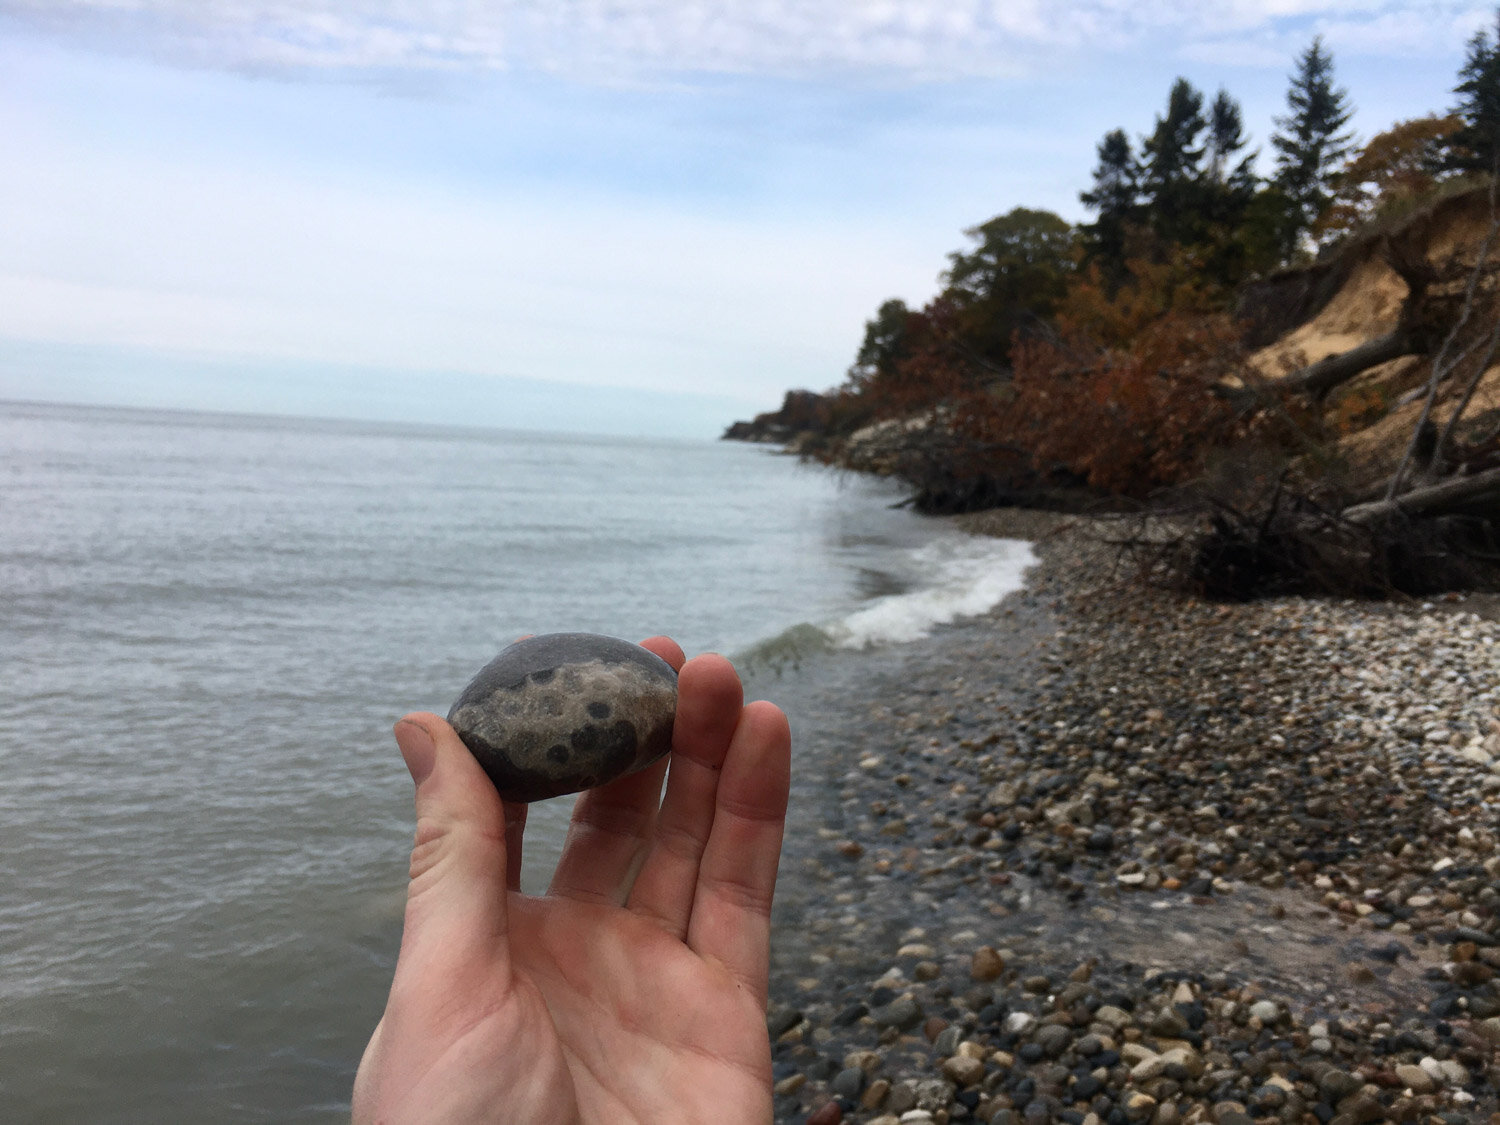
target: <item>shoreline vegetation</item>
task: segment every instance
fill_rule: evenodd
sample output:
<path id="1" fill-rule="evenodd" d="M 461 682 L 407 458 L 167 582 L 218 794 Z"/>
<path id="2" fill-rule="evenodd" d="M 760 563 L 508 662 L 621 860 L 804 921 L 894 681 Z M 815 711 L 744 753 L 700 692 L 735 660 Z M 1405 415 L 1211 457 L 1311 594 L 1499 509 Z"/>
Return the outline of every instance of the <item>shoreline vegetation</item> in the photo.
<path id="1" fill-rule="evenodd" d="M 970 230 L 927 306 L 881 305 L 841 386 L 788 393 L 782 407 L 725 431 L 838 467 L 900 478 L 919 511 L 959 515 L 969 531 L 1031 540 L 1041 560 L 1024 588 L 987 614 L 943 628 L 819 709 L 805 730 L 777 909 L 770 1010 L 778 1121 L 801 1123 L 1159 1125 L 1500 1123 L 1500 600 L 1500 465 L 1500 12 L 1470 43 L 1451 112 L 1399 122 L 1357 147 L 1331 57 L 1317 40 L 1295 61 L 1269 179 L 1257 177 L 1235 101 L 1223 90 L 1211 102 L 1181 78 L 1139 145 L 1120 129 L 1101 140 L 1086 226 L 1020 206 Z"/>
<path id="2" fill-rule="evenodd" d="M 1428 604 L 1289 598 L 1225 605 L 1140 585 L 1117 575 L 1109 521 L 1022 510 L 963 517 L 970 531 L 1034 540 L 1040 560 L 1026 587 L 984 616 L 945 628 L 836 701 L 800 735 L 798 788 L 778 892 L 770 1016 L 779 1121 L 813 1123 L 1215 1123 L 1500 1122 L 1500 917 L 1500 629 L 1492 603 L 1466 596 Z"/>
<path id="3" fill-rule="evenodd" d="M 791 390 L 779 409 L 728 427 L 724 438 L 781 443 L 806 458 L 901 479 L 918 511 L 949 514 L 1010 505 L 1069 511 L 1173 511 L 1181 532 L 1154 550 L 1157 574 L 1194 591 L 1235 600 L 1289 593 L 1414 596 L 1500 585 L 1500 52 L 1500 11 L 1494 26 L 1471 39 L 1449 112 L 1395 123 L 1360 146 L 1347 128 L 1353 108 L 1319 39 L 1297 57 L 1271 143 L 1274 172 L 1260 177 L 1236 100 L 1222 89 L 1211 99 L 1179 77 L 1152 128 L 1134 141 L 1120 128 L 1100 140 L 1093 184 L 1079 196 L 1095 219 L 1075 227 L 1052 212 L 1020 206 L 965 231 L 971 245 L 949 254 L 938 294 L 919 310 L 892 298 L 872 316 L 843 383 L 825 392 Z"/>

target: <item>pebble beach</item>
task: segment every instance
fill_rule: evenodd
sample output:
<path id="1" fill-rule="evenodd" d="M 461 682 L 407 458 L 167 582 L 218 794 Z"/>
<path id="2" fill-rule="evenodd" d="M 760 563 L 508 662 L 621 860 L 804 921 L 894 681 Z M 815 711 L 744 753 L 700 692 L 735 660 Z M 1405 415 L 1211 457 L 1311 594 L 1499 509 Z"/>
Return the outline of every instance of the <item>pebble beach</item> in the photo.
<path id="1" fill-rule="evenodd" d="M 1039 560 L 1026 586 L 987 614 L 947 628 L 806 708 L 775 919 L 769 1019 L 778 1121 L 826 1125 L 1203 1123 L 1500 1122 L 1500 822 L 1500 628 L 1493 600 L 1475 596 L 1396 604 L 1287 599 L 1223 606 L 1125 581 L 1106 524 L 1018 511 L 969 517 L 970 531 L 1033 540 Z"/>

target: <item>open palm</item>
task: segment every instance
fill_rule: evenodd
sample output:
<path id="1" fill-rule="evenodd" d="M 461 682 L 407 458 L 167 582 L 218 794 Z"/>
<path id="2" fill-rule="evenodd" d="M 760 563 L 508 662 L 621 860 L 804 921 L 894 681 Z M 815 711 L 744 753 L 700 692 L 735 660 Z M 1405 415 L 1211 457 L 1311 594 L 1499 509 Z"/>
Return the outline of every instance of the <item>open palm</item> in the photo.
<path id="1" fill-rule="evenodd" d="M 442 718 L 428 714 L 409 715 L 397 725 L 397 740 L 417 785 L 417 831 L 402 946 L 386 1011 L 361 1062 L 354 1093 L 355 1122 L 642 1122 L 764 1122 L 770 1119 L 770 1060 L 764 1022 L 770 910 L 788 792 L 789 736 L 784 716 L 770 704 L 743 705 L 739 681 L 728 661 L 709 655 L 687 662 L 671 641 L 656 637 L 644 644 L 680 670 L 679 701 L 665 795 L 660 795 L 666 761 L 581 796 L 552 885 L 545 897 L 522 896 L 518 888 L 525 805 L 503 805 L 481 769 Z"/>

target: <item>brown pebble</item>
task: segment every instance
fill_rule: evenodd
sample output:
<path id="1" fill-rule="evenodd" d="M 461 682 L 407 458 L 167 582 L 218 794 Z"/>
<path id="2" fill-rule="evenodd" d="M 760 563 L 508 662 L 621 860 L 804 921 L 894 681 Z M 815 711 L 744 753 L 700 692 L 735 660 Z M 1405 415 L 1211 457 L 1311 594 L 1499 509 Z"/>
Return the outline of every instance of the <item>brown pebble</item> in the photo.
<path id="1" fill-rule="evenodd" d="M 936 1016 L 926 1018 L 923 1024 L 923 1034 L 929 1042 L 935 1041 L 937 1037 L 948 1025 L 948 1021 Z"/>
<path id="2" fill-rule="evenodd" d="M 773 1092 L 778 1096 L 784 1096 L 795 1093 L 806 1084 L 807 1079 L 804 1074 L 797 1073 L 789 1076 L 777 1082 L 774 1087 Z"/>
<path id="3" fill-rule="evenodd" d="M 839 1125 L 843 1120 L 842 1108 L 837 1101 L 830 1101 L 807 1117 L 806 1121 L 807 1125 Z"/>
<path id="4" fill-rule="evenodd" d="M 978 1083 L 984 1076 L 984 1065 L 982 1061 L 961 1055 L 957 1055 L 946 1060 L 941 1067 L 942 1073 L 958 1087 L 964 1088 Z"/>
<path id="5" fill-rule="evenodd" d="M 1005 961 L 996 950 L 988 946 L 982 946 L 974 951 L 971 961 L 971 976 L 974 980 L 984 982 L 995 980 L 1002 974 L 1005 968 Z"/>

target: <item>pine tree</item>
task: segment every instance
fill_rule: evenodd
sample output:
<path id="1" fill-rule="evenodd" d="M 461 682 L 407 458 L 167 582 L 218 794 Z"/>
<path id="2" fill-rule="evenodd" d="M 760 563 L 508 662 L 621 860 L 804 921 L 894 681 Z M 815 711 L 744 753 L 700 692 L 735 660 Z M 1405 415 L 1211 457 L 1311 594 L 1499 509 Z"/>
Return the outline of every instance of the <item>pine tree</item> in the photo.
<path id="1" fill-rule="evenodd" d="M 1274 183 L 1289 205 L 1288 244 L 1283 247 L 1284 257 L 1291 258 L 1303 234 L 1311 228 L 1330 201 L 1334 176 L 1351 149 L 1353 134 L 1344 130 L 1353 113 L 1346 90 L 1334 86 L 1332 56 L 1325 51 L 1318 36 L 1300 57 L 1286 97 L 1290 111 L 1286 116 L 1274 118 L 1279 131 L 1271 139 L 1277 153 Z"/>
<path id="2" fill-rule="evenodd" d="M 1233 286 L 1243 279 L 1250 268 L 1251 255 L 1243 230 L 1250 205 L 1255 196 L 1259 182 L 1254 170 L 1255 152 L 1245 152 L 1249 142 L 1244 132 L 1242 111 L 1237 101 L 1221 88 L 1211 104 L 1208 117 L 1207 163 L 1201 188 L 1201 206 L 1203 219 L 1202 260 L 1205 273 L 1224 286 Z"/>
<path id="3" fill-rule="evenodd" d="M 1197 241 L 1203 226 L 1202 199 L 1203 161 L 1206 151 L 1200 140 L 1208 124 L 1203 115 L 1203 95 L 1184 78 L 1178 78 L 1170 91 L 1166 114 L 1158 118 L 1153 133 L 1143 141 L 1143 168 L 1141 183 L 1150 225 L 1166 242 L 1190 245 Z"/>
<path id="4" fill-rule="evenodd" d="M 1243 118 L 1240 104 L 1221 87 L 1210 108 L 1208 123 L 1209 135 L 1207 150 L 1209 178 L 1216 183 L 1232 187 L 1254 186 L 1253 166 L 1254 154 L 1249 154 L 1231 167 L 1232 158 L 1249 144 L 1243 132 Z"/>
<path id="5" fill-rule="evenodd" d="M 1466 61 L 1459 73 L 1460 83 L 1454 88 L 1460 99 L 1454 111 L 1464 124 L 1452 139 L 1452 166 L 1462 169 L 1495 171 L 1500 163 L 1500 10 L 1497 10 L 1494 40 L 1483 30 L 1477 32 L 1468 43 Z"/>
<path id="6" fill-rule="evenodd" d="M 1139 222 L 1140 170 L 1130 141 L 1124 129 L 1115 129 L 1106 135 L 1097 146 L 1098 163 L 1094 171 L 1094 185 L 1091 191 L 1080 193 L 1081 203 L 1097 212 L 1096 222 L 1081 227 L 1087 259 L 1098 263 L 1112 283 L 1123 279 L 1125 275 L 1126 244 L 1130 227 Z"/>

